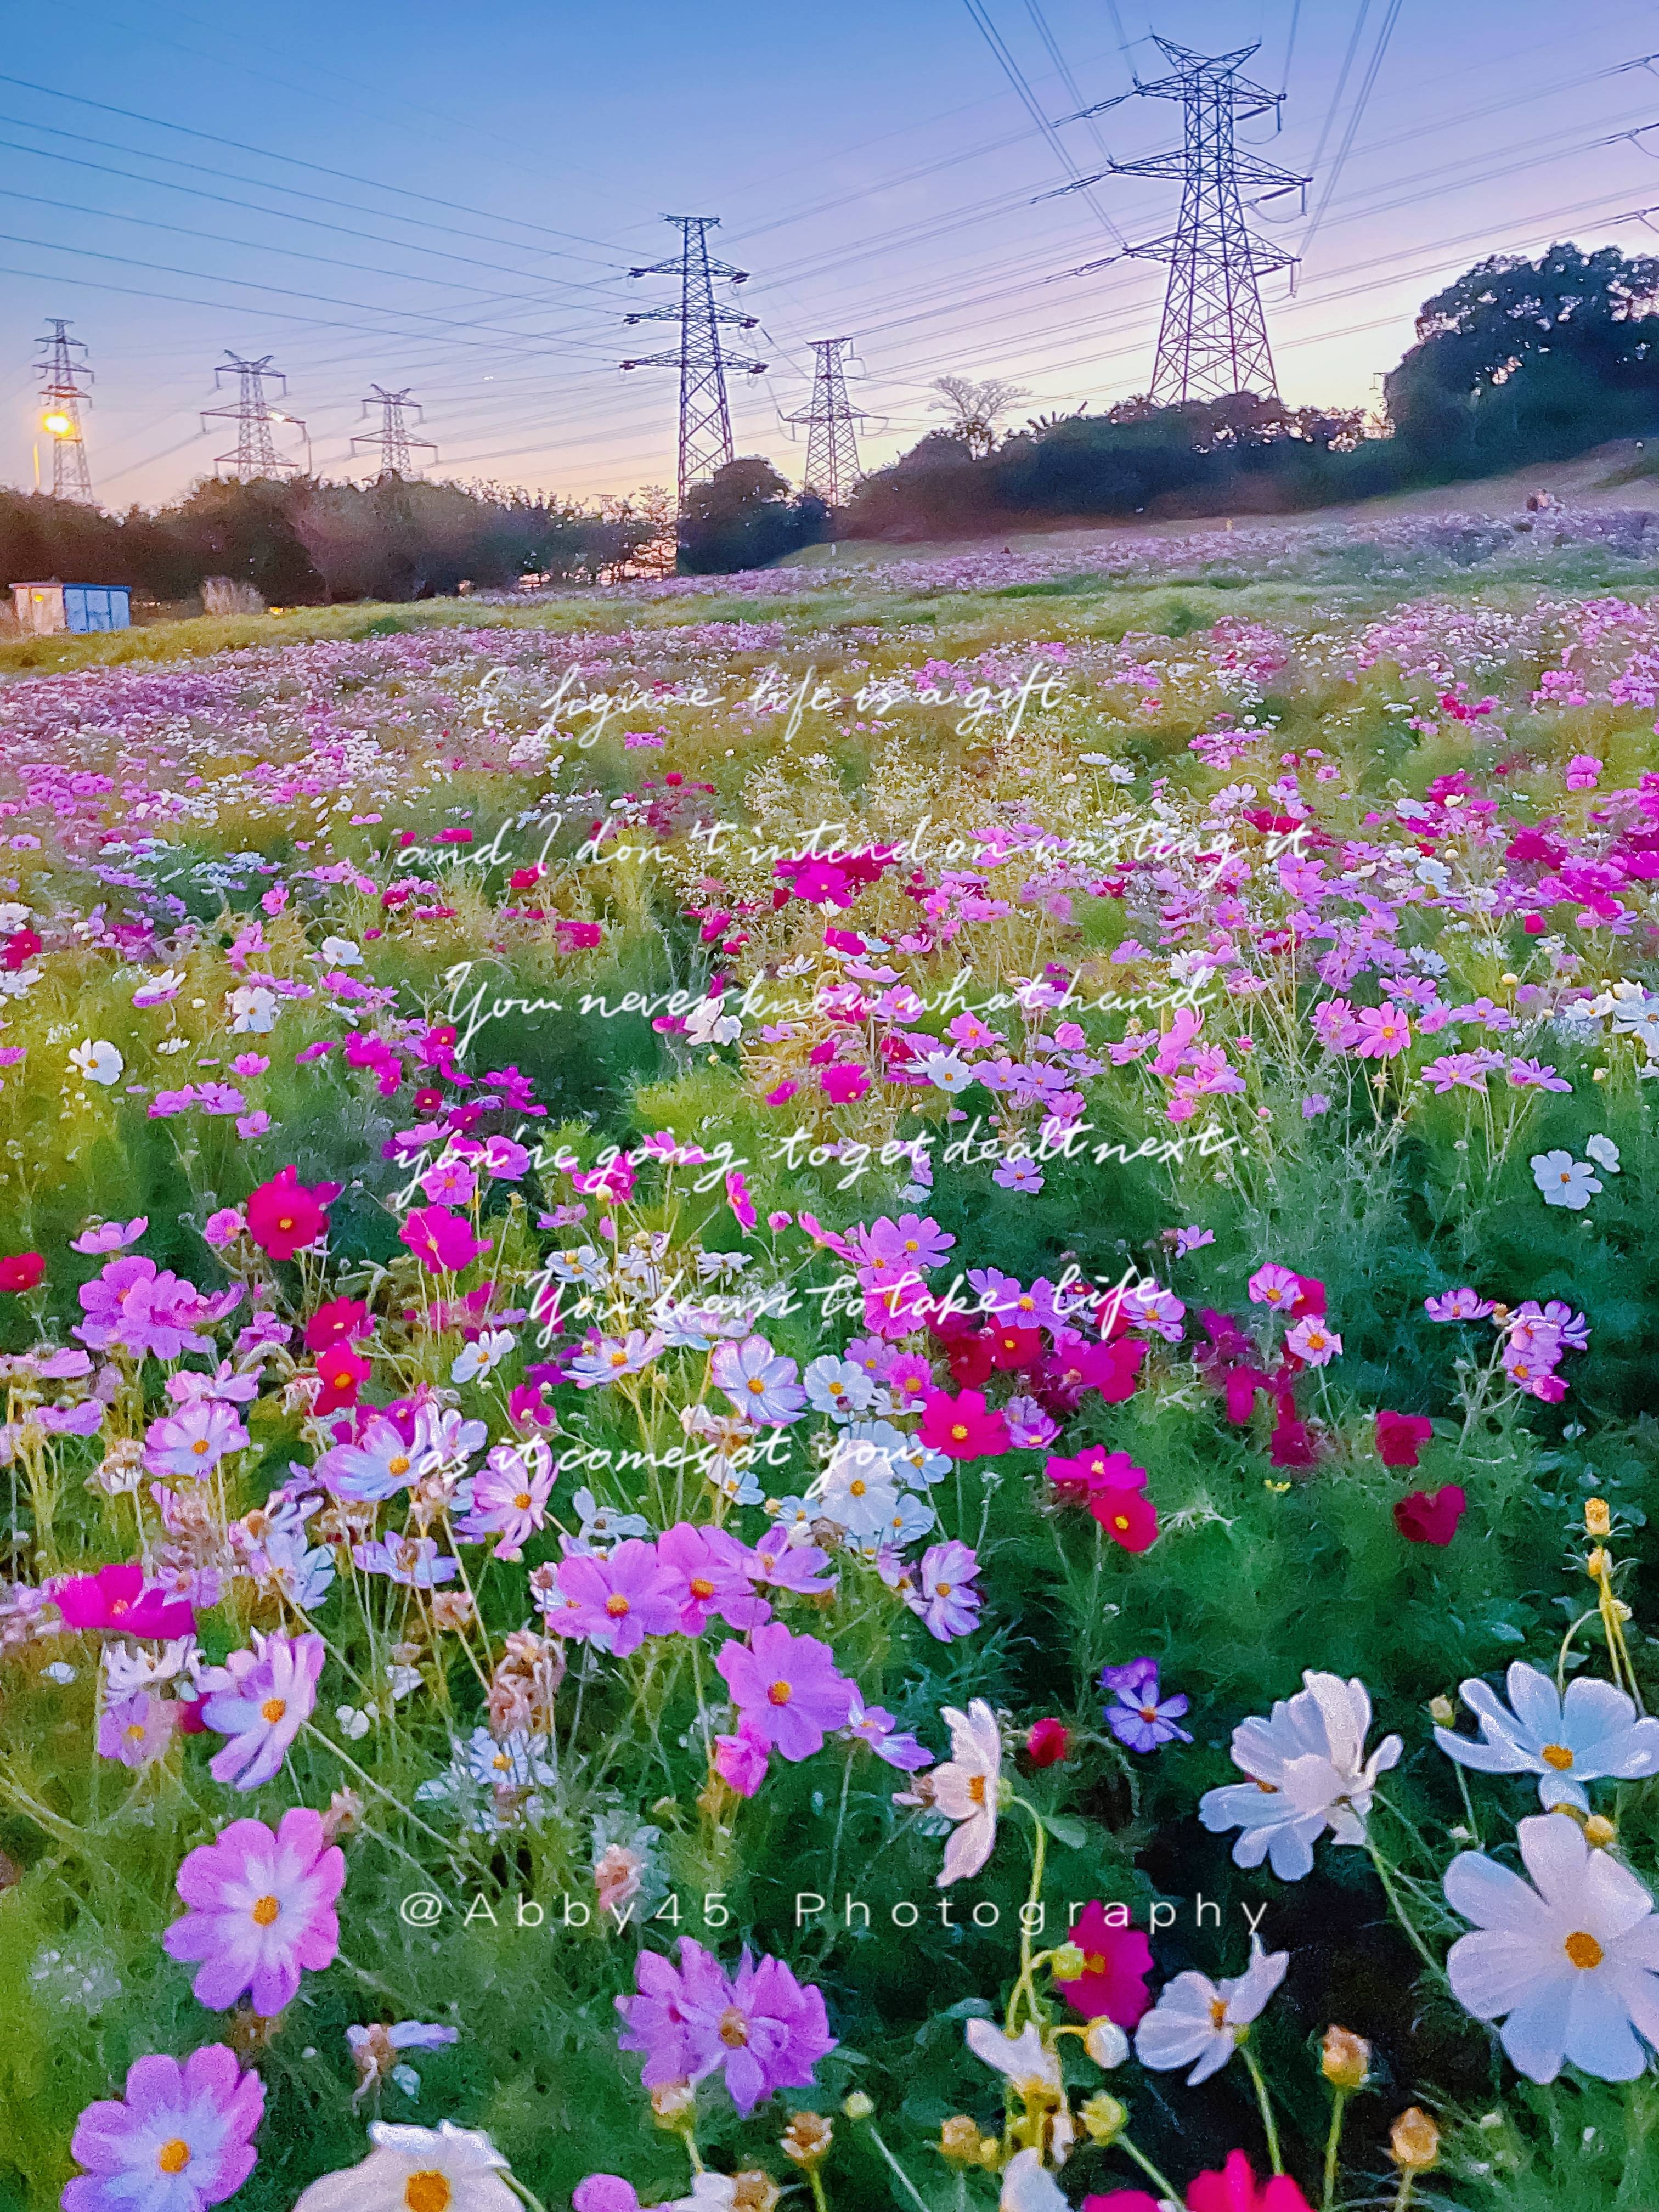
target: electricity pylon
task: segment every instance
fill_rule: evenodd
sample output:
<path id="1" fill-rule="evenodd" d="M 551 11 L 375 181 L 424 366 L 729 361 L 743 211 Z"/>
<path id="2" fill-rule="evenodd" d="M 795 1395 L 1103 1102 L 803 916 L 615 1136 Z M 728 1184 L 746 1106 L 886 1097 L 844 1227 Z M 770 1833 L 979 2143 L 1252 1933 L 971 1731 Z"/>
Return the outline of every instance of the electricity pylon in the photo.
<path id="1" fill-rule="evenodd" d="M 809 426 L 804 488 L 817 493 L 832 510 L 842 504 L 860 476 L 855 425 L 869 417 L 852 407 L 848 398 L 842 349 L 852 346 L 853 340 L 842 337 L 814 341 L 815 368 L 811 398 L 807 410 L 784 418 L 790 422 Z"/>
<path id="2" fill-rule="evenodd" d="M 682 230 L 682 251 L 678 258 L 629 270 L 629 276 L 672 275 L 681 278 L 680 304 L 630 313 L 623 319 L 629 325 L 647 321 L 678 321 L 682 329 L 678 349 L 622 362 L 623 371 L 646 366 L 676 366 L 680 371 L 679 440 L 677 478 L 678 506 L 683 514 L 689 486 L 734 459 L 725 376 L 726 368 L 763 374 L 768 364 L 725 351 L 720 337 L 722 325 L 748 330 L 757 327 L 758 319 L 716 303 L 713 289 L 716 278 L 736 284 L 746 281 L 747 273 L 709 256 L 707 233 L 719 224 L 719 218 L 670 216 L 663 218 Z"/>
<path id="3" fill-rule="evenodd" d="M 1285 98 L 1237 74 L 1257 45 L 1206 58 L 1159 37 L 1155 42 L 1172 65 L 1172 73 L 1064 119 L 1082 120 L 1138 96 L 1180 101 L 1184 111 L 1182 148 L 1140 161 L 1116 161 L 1066 191 L 1109 174 L 1180 179 L 1183 187 L 1179 222 L 1174 234 L 1124 250 L 1129 257 L 1165 260 L 1171 265 L 1150 396 L 1159 404 L 1213 398 L 1247 390 L 1271 396 L 1278 390 L 1257 280 L 1265 274 L 1293 265 L 1296 258 L 1250 232 L 1243 217 L 1241 185 L 1264 198 L 1304 187 L 1310 179 L 1237 149 L 1236 124 L 1278 109 Z"/>
<path id="4" fill-rule="evenodd" d="M 307 433 L 304 422 L 272 408 L 264 389 L 266 382 L 276 381 L 285 396 L 286 376 L 270 368 L 272 356 L 249 362 L 227 351 L 226 362 L 215 368 L 216 387 L 226 375 L 235 374 L 240 382 L 237 404 L 201 411 L 204 430 L 210 419 L 228 419 L 239 426 L 235 452 L 215 457 L 216 470 L 228 466 L 234 478 L 243 483 L 297 472 L 300 464 L 278 454 L 271 427 L 277 420 Z"/>
<path id="5" fill-rule="evenodd" d="M 410 399 L 409 389 L 391 392 L 377 385 L 371 386 L 372 396 L 361 403 L 366 413 L 378 404 L 381 411 L 381 424 L 379 431 L 355 434 L 349 442 L 354 449 L 360 444 L 379 447 L 381 457 L 379 474 L 417 480 L 422 471 L 412 463 L 412 452 L 416 447 L 428 451 L 435 464 L 439 450 L 433 441 L 410 434 L 407 417 L 411 412 L 416 422 L 422 420 L 422 407 Z"/>
<path id="6" fill-rule="evenodd" d="M 82 425 L 82 404 L 88 398 L 79 380 L 96 381 L 88 366 L 74 359 L 75 352 L 86 353 L 85 343 L 67 338 L 67 321 L 52 318 L 51 331 L 38 341 L 46 356 L 33 366 L 43 380 L 39 396 L 42 407 L 42 427 L 53 436 L 53 498 L 90 506 L 94 501 Z"/>

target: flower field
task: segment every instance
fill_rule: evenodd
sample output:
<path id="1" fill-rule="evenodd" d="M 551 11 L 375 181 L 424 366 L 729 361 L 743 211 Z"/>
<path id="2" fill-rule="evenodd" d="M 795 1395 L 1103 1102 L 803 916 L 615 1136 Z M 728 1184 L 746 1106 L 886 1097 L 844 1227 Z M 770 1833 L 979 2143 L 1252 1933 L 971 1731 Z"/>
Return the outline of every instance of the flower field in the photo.
<path id="1" fill-rule="evenodd" d="M 83 2212 L 637 2212 L 637 2207 L 1316 2212 L 1369 2205 L 1519 2212 L 1659 2204 L 1659 1666 L 1649 1531 L 1659 1353 L 1659 555 L 1644 517 L 1600 516 L 1530 529 L 1463 519 L 781 570 L 465 609 L 293 619 L 90 641 L 0 690 L 0 2205 Z"/>

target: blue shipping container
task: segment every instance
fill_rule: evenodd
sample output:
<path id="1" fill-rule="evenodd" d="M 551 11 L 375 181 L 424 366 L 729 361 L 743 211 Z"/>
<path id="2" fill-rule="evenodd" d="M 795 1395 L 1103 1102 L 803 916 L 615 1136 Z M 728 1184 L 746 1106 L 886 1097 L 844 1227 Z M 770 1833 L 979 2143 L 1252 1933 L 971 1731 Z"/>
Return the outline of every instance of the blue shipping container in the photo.
<path id="1" fill-rule="evenodd" d="M 128 587 L 67 584 L 62 587 L 66 628 L 72 633 L 85 633 L 124 629 L 130 627 L 130 596 Z"/>

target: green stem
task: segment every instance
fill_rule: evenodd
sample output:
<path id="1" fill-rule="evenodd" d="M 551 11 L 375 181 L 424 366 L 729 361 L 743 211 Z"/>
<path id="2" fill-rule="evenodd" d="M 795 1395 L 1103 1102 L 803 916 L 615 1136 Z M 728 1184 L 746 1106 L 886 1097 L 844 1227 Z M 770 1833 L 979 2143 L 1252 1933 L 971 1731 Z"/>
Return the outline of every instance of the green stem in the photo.
<path id="1" fill-rule="evenodd" d="M 1332 2119 L 1325 2149 L 1322 2192 L 1321 2212 L 1333 2212 L 1340 2144 L 1348 2093 L 1339 2087 L 1334 2092 Z"/>
<path id="2" fill-rule="evenodd" d="M 1367 1834 L 1367 1848 L 1391 1908 L 1425 1964 L 1437 1974 L 1441 1970 L 1440 1966 L 1420 1934 L 1405 1912 L 1389 1869 L 1371 1837 Z"/>
<path id="3" fill-rule="evenodd" d="M 868 2123 L 869 2136 L 878 2150 L 920 2212 L 929 2212 L 929 2208 L 872 2123 Z"/>
<path id="4" fill-rule="evenodd" d="M 1247 2043 L 1239 2046 L 1244 2063 L 1254 2084 L 1266 2136 L 1270 2160 L 1274 2175 L 1280 2175 L 1285 2172 L 1275 2119 L 1267 2084 L 1259 2065 Z"/>
<path id="5" fill-rule="evenodd" d="M 1177 2205 L 1182 2202 L 1181 2193 L 1161 2171 L 1131 2140 L 1126 2134 L 1120 2133 L 1115 2140 L 1115 2146 L 1127 2154 L 1155 2184 L 1161 2197 Z"/>
<path id="6" fill-rule="evenodd" d="M 815 2165 L 807 2169 L 807 2177 L 811 2191 L 815 2212 L 829 2212 L 828 2200 L 818 2167 Z"/>

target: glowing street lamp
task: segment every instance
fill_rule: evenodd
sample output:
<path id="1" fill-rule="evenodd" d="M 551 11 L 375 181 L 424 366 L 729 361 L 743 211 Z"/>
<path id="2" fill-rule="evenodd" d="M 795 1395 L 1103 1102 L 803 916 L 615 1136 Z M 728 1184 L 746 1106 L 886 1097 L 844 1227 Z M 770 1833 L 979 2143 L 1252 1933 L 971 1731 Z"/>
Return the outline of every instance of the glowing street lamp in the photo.
<path id="1" fill-rule="evenodd" d="M 71 434 L 75 427 L 72 419 L 64 412 L 60 410 L 48 414 L 43 418 L 43 427 L 55 436 L 60 438 Z"/>

